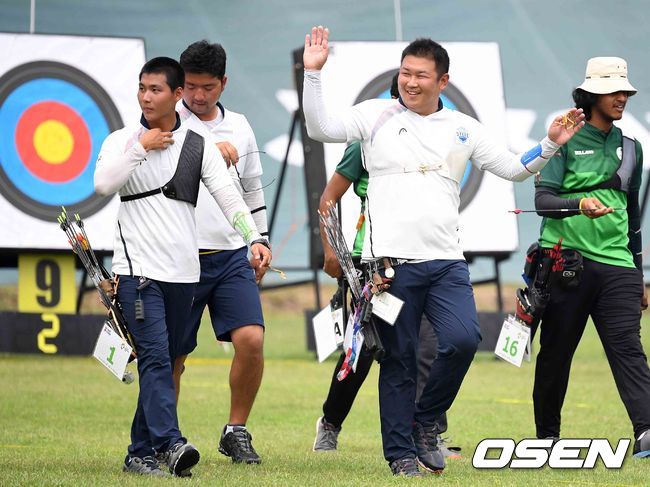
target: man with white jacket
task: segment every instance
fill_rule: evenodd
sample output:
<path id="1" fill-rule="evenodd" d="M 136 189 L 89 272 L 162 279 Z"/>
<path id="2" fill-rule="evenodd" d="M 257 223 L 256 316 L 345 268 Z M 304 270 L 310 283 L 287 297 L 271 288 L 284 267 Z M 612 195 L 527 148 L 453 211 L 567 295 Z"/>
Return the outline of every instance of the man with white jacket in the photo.
<path id="1" fill-rule="evenodd" d="M 199 135 L 183 127 L 174 107 L 181 97 L 185 74 L 174 59 L 159 57 L 146 62 L 140 74 L 138 100 L 143 112 L 139 126 L 123 128 L 109 135 L 102 146 L 95 169 L 95 191 L 103 196 L 118 192 L 121 202 L 117 218 L 112 271 L 118 280 L 117 297 L 136 345 L 140 392 L 131 431 L 131 441 L 123 469 L 127 472 L 158 476 L 168 475 L 159 466 L 165 463 L 174 476 L 188 476 L 199 459 L 199 453 L 181 434 L 178 425 L 172 367 L 188 318 L 199 271 L 194 213 L 200 182 L 206 185 L 228 219 L 249 245 L 259 265 L 266 266 L 270 260 L 270 251 L 264 245 L 247 208 L 233 184 L 219 153 Z"/>

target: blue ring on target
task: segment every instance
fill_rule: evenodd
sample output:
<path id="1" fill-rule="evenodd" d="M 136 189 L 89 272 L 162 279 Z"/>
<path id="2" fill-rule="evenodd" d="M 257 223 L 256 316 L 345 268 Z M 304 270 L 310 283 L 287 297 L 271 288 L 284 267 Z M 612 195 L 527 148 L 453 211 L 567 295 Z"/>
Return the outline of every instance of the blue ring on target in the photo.
<path id="1" fill-rule="evenodd" d="M 361 92 L 353 104 L 356 104 L 369 99 L 376 98 L 390 99 L 390 88 L 394 75 L 398 73 L 397 68 L 383 73 L 371 80 Z M 482 181 L 483 173 L 474 167 L 475 166 L 468 160 L 460 185 L 460 200 L 459 211 L 462 211 L 474 197 L 478 190 Z M 477 114 L 465 96 L 452 83 L 448 83 L 444 93 L 441 93 L 440 98 L 445 107 L 468 115 L 478 120 Z"/>
<path id="2" fill-rule="evenodd" d="M 98 106 L 90 96 L 78 87 L 66 81 L 49 78 L 43 78 L 23 84 L 11 93 L 0 108 L 0 127 L 17 127 L 21 117 L 29 107 L 41 102 L 55 100 L 72 109 L 79 114 L 89 130 L 91 145 L 89 161 L 82 173 L 67 183 L 53 183 L 34 176 L 21 160 L 16 144 L 1 144 L 0 149 L 0 165 L 6 174 L 13 182 L 16 188 L 31 198 L 43 204 L 56 206 L 70 205 L 90 197 L 93 193 L 94 164 L 90 163 L 96 161 L 102 142 L 110 133 L 106 120 Z"/>
<path id="3" fill-rule="evenodd" d="M 113 198 L 95 195 L 93 181 L 95 165 L 103 140 L 112 132 L 124 126 L 119 113 L 107 92 L 91 77 L 74 67 L 59 62 L 39 61 L 16 66 L 0 78 L 0 193 L 19 210 L 34 217 L 50 222 L 55 220 L 61 205 L 66 205 L 69 213 L 82 212 L 84 217 L 90 216 L 103 208 Z M 43 159 L 40 155 L 51 153 L 57 157 Z M 35 174 L 34 167 L 47 169 Z M 43 128 L 40 140 L 36 128 Z M 64 172 L 71 177 L 58 177 Z M 38 110 L 46 105 L 49 110 Z M 20 127 L 31 127 L 26 131 Z"/>

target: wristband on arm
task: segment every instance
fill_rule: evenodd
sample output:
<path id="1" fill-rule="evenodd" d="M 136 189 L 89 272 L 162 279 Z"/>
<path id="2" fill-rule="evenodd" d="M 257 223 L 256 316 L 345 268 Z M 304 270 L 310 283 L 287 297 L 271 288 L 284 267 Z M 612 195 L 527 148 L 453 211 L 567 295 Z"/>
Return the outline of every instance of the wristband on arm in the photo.
<path id="1" fill-rule="evenodd" d="M 264 246 L 269 250 L 271 250 L 270 244 L 267 239 L 261 238 L 259 239 L 254 240 L 250 243 L 250 247 L 251 247 L 256 244 L 260 244 Z"/>

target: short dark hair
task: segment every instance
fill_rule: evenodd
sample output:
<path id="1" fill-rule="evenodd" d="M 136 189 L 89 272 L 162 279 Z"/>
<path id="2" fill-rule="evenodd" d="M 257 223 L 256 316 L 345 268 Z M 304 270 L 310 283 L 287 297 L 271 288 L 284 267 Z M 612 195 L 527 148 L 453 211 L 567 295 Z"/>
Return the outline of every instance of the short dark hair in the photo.
<path id="1" fill-rule="evenodd" d="M 600 95 L 588 92 L 580 88 L 573 89 L 572 95 L 576 108 L 582 108 L 585 115 L 586 120 L 590 120 L 592 113 L 592 108 L 597 102 Z"/>
<path id="2" fill-rule="evenodd" d="M 219 79 L 224 79 L 226 68 L 226 53 L 224 49 L 220 44 L 216 43 L 211 44 L 206 40 L 202 40 L 193 43 L 187 47 L 180 57 L 180 64 L 186 72 L 198 74 L 207 73 Z"/>
<path id="3" fill-rule="evenodd" d="M 399 72 L 397 72 L 393 77 L 391 83 L 390 92 L 390 96 L 395 99 L 399 98 L 398 84 Z"/>
<path id="4" fill-rule="evenodd" d="M 427 58 L 435 62 L 436 67 L 436 71 L 439 77 L 449 72 L 449 57 L 446 49 L 436 42 L 428 38 L 418 38 L 409 44 L 402 52 L 401 61 L 408 55 Z"/>
<path id="5" fill-rule="evenodd" d="M 144 64 L 139 75 L 139 80 L 141 80 L 143 74 L 164 74 L 166 78 L 166 82 L 173 92 L 178 88 L 184 86 L 184 72 L 180 64 L 174 59 L 167 57 L 157 57 L 150 60 Z"/>

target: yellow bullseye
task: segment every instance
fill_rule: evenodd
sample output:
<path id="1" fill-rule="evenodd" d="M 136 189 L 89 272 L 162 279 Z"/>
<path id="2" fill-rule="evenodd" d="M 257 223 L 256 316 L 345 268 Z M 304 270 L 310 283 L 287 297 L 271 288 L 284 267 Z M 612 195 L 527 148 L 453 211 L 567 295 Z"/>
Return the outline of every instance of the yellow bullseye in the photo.
<path id="1" fill-rule="evenodd" d="M 47 120 L 37 126 L 34 133 L 33 140 L 34 147 L 38 155 L 46 162 L 50 164 L 61 164 L 67 161 L 74 149 L 74 139 L 72 133 L 66 125 L 56 120 Z"/>

